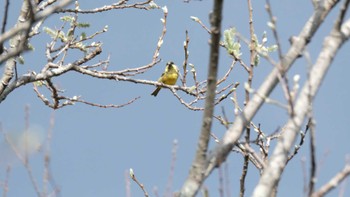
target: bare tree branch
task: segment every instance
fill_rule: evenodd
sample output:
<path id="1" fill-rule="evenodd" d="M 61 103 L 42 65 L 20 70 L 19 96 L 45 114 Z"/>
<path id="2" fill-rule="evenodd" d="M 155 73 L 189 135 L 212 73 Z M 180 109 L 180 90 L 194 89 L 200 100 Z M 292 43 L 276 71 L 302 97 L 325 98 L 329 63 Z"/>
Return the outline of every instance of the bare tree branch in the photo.
<path id="1" fill-rule="evenodd" d="M 324 39 L 323 48 L 313 67 L 310 69 L 310 77 L 305 84 L 295 105 L 296 112 L 294 117 L 290 118 L 285 126 L 286 130 L 279 140 L 268 164 L 264 171 L 260 180 L 254 191 L 253 196 L 256 197 L 270 196 L 274 188 L 278 183 L 287 162 L 289 152 L 294 143 L 294 142 L 303 122 L 309 111 L 309 107 L 308 107 L 310 99 L 313 100 L 317 92 L 318 91 L 327 71 L 331 64 L 333 59 L 341 47 L 350 37 L 350 19 L 347 22 L 343 24 L 340 31 L 338 29 L 335 25 L 329 35 Z"/>
<path id="2" fill-rule="evenodd" d="M 212 154 L 207 160 L 208 166 L 204 178 L 208 176 L 212 171 L 212 170 L 223 162 L 231 151 L 231 150 L 241 135 L 245 127 L 252 119 L 256 113 L 261 107 L 265 100 L 276 86 L 278 82 L 278 75 L 280 72 L 278 68 L 274 68 L 272 71 L 260 87 L 256 94 L 253 97 L 247 105 L 243 112 L 236 118 L 232 126 L 228 130 L 223 138 L 223 143 L 218 145 L 215 149 Z M 298 57 L 300 53 L 304 50 L 305 46 L 309 43 L 312 37 L 325 18 L 338 1 L 325 1 L 323 5 L 320 9 L 316 10 L 305 25 L 298 37 L 280 63 L 284 69 L 282 74 L 284 74 L 291 66 Z"/>
<path id="3" fill-rule="evenodd" d="M 310 169 L 309 188 L 309 197 L 314 192 L 314 188 L 316 183 L 317 176 L 316 178 L 316 171 L 317 167 L 316 160 L 316 139 L 315 126 L 315 122 L 313 118 L 311 118 L 309 119 L 310 133 L 310 156 L 311 164 Z M 309 102 L 310 106 L 312 104 L 311 101 Z"/>
<path id="4" fill-rule="evenodd" d="M 347 177 L 350 175 L 350 166 L 348 163 L 343 169 L 342 171 L 341 171 L 332 178 L 329 182 L 324 185 L 317 191 L 312 194 L 311 197 L 321 197 L 325 195 L 337 186 L 341 182 Z"/>
<path id="5" fill-rule="evenodd" d="M 212 120 L 214 109 L 215 92 L 217 84 L 217 75 L 219 55 L 219 45 L 221 33 L 221 24 L 222 14 L 223 0 L 214 0 L 213 12 L 210 19 L 211 23 L 211 39 L 210 56 L 208 68 L 207 87 L 207 92 L 205 102 L 205 110 L 204 108 L 201 130 L 198 142 L 197 149 L 194 161 L 193 161 L 189 175 L 182 188 L 179 196 L 188 197 L 195 196 L 203 182 L 203 174 L 205 167 L 206 163 L 207 153 L 210 136 L 210 132 L 212 124 Z"/>
<path id="6" fill-rule="evenodd" d="M 4 61 L 8 59 L 10 59 L 10 60 L 6 62 L 5 72 L 4 73 L 1 79 L 0 90 L 0 94 L 2 94 L 4 90 L 7 86 L 13 77 L 14 76 L 14 72 L 16 69 L 16 62 L 14 58 L 12 57 L 16 56 L 24 50 L 27 43 L 27 41 L 29 33 L 29 28 L 24 30 L 23 32 L 19 32 L 13 39 L 12 37 L 12 45 L 11 43 L 10 48 L 7 52 L 0 55 L 0 65 Z M 34 20 L 33 17 L 33 8 L 30 1 L 26 0 L 27 1 L 24 1 L 22 5 L 20 14 L 17 20 L 17 25 L 20 25 L 24 23 L 29 23 L 29 27 L 33 24 Z"/>
<path id="7" fill-rule="evenodd" d="M 147 192 L 145 187 L 143 186 L 145 185 L 140 182 L 139 181 L 136 177 L 133 171 L 134 170 L 130 168 L 129 173 L 130 176 L 132 180 L 136 183 L 137 183 L 137 184 L 141 189 L 144 193 L 144 196 L 147 197 L 149 196 L 148 192 Z"/>
<path id="8" fill-rule="evenodd" d="M 139 2 L 132 4 L 125 4 L 129 1 L 125 0 L 120 0 L 120 1 L 114 4 L 97 8 L 90 10 L 72 9 L 63 9 L 57 10 L 57 12 L 62 13 L 72 13 L 91 14 L 101 12 L 110 11 L 108 10 L 123 9 L 132 8 L 148 10 L 153 8 L 148 5 L 149 6 L 145 6 L 148 4 L 153 0 L 147 0 L 143 2 Z"/>
<path id="9" fill-rule="evenodd" d="M 5 34 L 4 33 L 6 29 L 7 20 L 8 16 L 9 4 L 9 0 L 5 0 L 4 13 L 2 24 L 1 29 L 1 34 Z M 0 55 L 4 52 L 4 48 L 3 43 L 0 43 Z"/>
<path id="10" fill-rule="evenodd" d="M 253 76 L 254 72 L 254 67 L 256 63 L 257 54 L 256 50 L 256 46 L 257 42 L 254 28 L 253 19 L 253 8 L 251 0 L 248 0 L 249 25 L 250 33 L 250 41 L 249 45 L 250 57 L 250 66 L 247 70 L 248 74 L 248 78 L 247 83 L 250 88 L 252 85 Z M 244 158 L 241 176 L 240 179 L 240 197 L 244 197 L 245 191 L 245 182 L 246 176 L 248 172 L 249 162 L 249 154 L 245 153 Z M 245 135 L 245 142 L 246 146 L 249 143 L 251 130 L 250 124 L 247 124 L 245 130 L 246 130 Z M 246 105 L 250 100 L 250 91 L 247 89 L 245 89 L 245 96 L 244 105 Z"/>
<path id="11" fill-rule="evenodd" d="M 63 0 L 58 3 L 47 8 L 41 12 L 35 15 L 33 20 L 36 22 L 41 20 L 51 15 L 57 10 L 62 8 L 68 5 L 73 1 L 71 0 Z M 30 29 L 32 23 L 30 21 L 26 21 L 26 22 L 19 24 L 18 24 L 11 29 L 7 31 L 3 34 L 0 37 L 0 43 L 2 43 L 7 40 L 11 38 L 18 33 L 25 30 Z M 1 60 L 4 61 L 6 60 Z"/>

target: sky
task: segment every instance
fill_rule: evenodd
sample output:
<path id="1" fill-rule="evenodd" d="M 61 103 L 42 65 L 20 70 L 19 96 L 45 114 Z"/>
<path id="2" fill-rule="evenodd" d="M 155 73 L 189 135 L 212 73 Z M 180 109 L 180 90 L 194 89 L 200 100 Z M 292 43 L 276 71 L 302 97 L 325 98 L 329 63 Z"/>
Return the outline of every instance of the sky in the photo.
<path id="1" fill-rule="evenodd" d="M 163 89 L 155 99 L 150 95 L 155 86 L 97 79 L 71 72 L 62 76 L 54 78 L 53 82 L 62 89 L 67 96 L 80 96 L 85 100 L 101 104 L 121 104 L 139 96 L 137 101 L 122 108 L 108 109 L 93 107 L 78 103 L 55 111 L 47 107 L 36 95 L 31 84 L 16 89 L 0 105 L 0 121 L 2 130 L 15 143 L 20 143 L 28 119 L 30 135 L 34 137 L 30 142 L 30 164 L 35 179 L 41 190 L 43 186 L 44 156 L 48 152 L 51 160 L 50 167 L 55 184 L 59 187 L 61 196 L 126 196 L 126 175 L 131 167 L 140 182 L 144 184 L 150 196 L 154 196 L 155 187 L 161 197 L 166 190 L 172 159 L 172 151 L 176 142 L 176 159 L 171 192 L 180 190 L 190 168 L 194 155 L 201 124 L 202 112 L 189 110 L 174 97 L 169 90 Z M 314 102 L 313 112 L 316 120 L 316 133 L 318 170 L 316 187 L 317 189 L 343 168 L 350 150 L 348 143 L 350 135 L 346 123 L 350 121 L 348 113 L 350 109 L 348 102 L 350 94 L 348 86 L 347 76 L 350 71 L 348 53 L 350 46 L 346 43 L 336 57 Z M 162 28 L 161 18 L 163 14 L 161 9 L 149 10 L 124 9 L 91 15 L 80 15 L 78 21 L 90 23 L 91 28 L 82 30 L 89 34 L 108 26 L 108 31 L 95 39 L 102 43 L 103 53 L 93 61 L 95 63 L 110 57 L 109 71 L 136 67 L 150 63 Z M 166 62 L 173 61 L 180 66 L 184 59 L 183 45 L 186 29 L 190 37 L 189 52 L 189 62 L 195 65 L 199 80 L 206 79 L 209 56 L 209 34 L 189 17 L 196 16 L 209 27 L 208 14 L 212 7 L 212 1 L 206 0 L 185 3 L 180 0 L 164 1 L 155 1 L 159 6 L 168 8 L 167 32 L 160 53 L 161 62 L 145 73 L 134 78 L 140 79 L 157 80 L 164 68 Z M 280 38 L 283 53 L 286 53 L 290 45 L 287 39 L 298 34 L 314 10 L 310 1 L 271 1 L 274 14 L 277 18 L 277 28 Z M 37 196 L 30 181 L 27 171 L 1 135 L 0 140 L 0 155 L 3 159 L 0 163 L 0 183 L 6 179 L 6 168 L 10 163 L 11 169 L 9 175 L 7 196 Z M 287 166 L 281 180 L 278 196 L 303 196 L 304 178 L 310 176 L 304 173 L 310 168 L 309 145 L 309 135 L 299 153 Z M 246 1 L 231 0 L 224 3 L 222 30 L 234 27 L 245 37 L 249 38 L 248 10 Z M 17 66 L 20 74 L 32 71 L 40 71 L 47 61 L 44 53 L 46 44 L 50 41 L 50 36 L 43 32 L 31 41 L 35 48 L 35 52 L 27 52 L 24 56 L 25 64 Z M 270 104 L 265 104 L 253 120 L 255 124 L 261 124 L 261 128 L 267 133 L 271 134 L 288 120 L 288 115 L 284 109 Z M 229 157 L 226 165 L 231 196 L 239 196 L 239 180 L 242 169 L 242 155 L 233 152 Z M 269 45 L 275 44 L 272 33 L 267 25 L 269 19 L 264 7 L 264 1 L 253 1 L 254 26 L 257 37 L 261 39 L 263 32 L 267 32 Z M 307 48 L 314 63 L 321 49 L 324 36 L 328 34 L 337 15 L 339 4 L 327 18 Z M 244 84 L 247 80 L 247 74 L 241 66 L 236 64 L 230 79 L 241 84 L 237 90 L 239 104 L 243 105 L 244 93 Z M 274 67 L 263 60 L 255 69 L 252 88 L 256 89 Z M 308 64 L 305 58 L 299 58 L 287 75 L 290 79 L 297 74 L 301 75 L 300 86 L 305 81 Z M 246 184 L 246 197 L 251 195 L 259 177 L 259 171 L 250 164 Z M 203 184 L 208 188 L 211 196 L 219 196 L 219 180 L 218 169 Z M 231 121 L 234 120 L 234 106 L 229 99 L 215 107 L 215 115 L 222 115 L 222 106 Z M 233 61 L 221 47 L 219 65 L 219 76 L 222 76 Z M 11 1 L 8 28 L 15 24 L 19 10 L 20 1 Z M 80 1 L 80 9 L 89 9 L 113 3 L 115 1 Z M 60 15 L 53 15 L 42 25 L 54 29 L 61 26 Z M 270 97 L 286 104 L 282 90 L 279 85 Z M 214 120 L 212 132 L 221 137 L 227 129 Z M 142 190 L 130 180 L 130 188 L 132 196 L 143 196 Z M 249 62 L 249 52 L 242 42 L 242 60 Z M 54 120 L 51 139 L 47 139 L 51 120 Z M 340 191 L 338 187 L 327 196 L 338 196 Z M 349 195 L 349 183 L 345 180 L 345 196 Z M 187 101 L 191 101 L 192 97 L 178 92 Z M 80 56 L 73 54 L 67 60 L 73 60 Z M 271 56 L 277 61 L 277 54 L 272 52 Z M 211 139 L 210 148 L 214 148 L 215 142 Z M 271 153 L 277 141 L 271 143 Z M 4 10 L 1 2 L 0 14 Z M 196 105 L 202 108 L 203 102 Z M 48 97 L 49 93 L 41 89 Z M 35 147 L 41 146 L 38 152 Z"/>

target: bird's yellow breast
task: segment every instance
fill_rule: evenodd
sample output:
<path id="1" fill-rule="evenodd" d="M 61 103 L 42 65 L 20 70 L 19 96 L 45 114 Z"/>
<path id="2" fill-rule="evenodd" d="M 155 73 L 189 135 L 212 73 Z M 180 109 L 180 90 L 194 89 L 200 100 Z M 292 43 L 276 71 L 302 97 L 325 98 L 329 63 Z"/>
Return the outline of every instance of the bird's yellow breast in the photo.
<path id="1" fill-rule="evenodd" d="M 172 73 L 168 73 L 164 74 L 161 78 L 161 82 L 168 85 L 174 85 L 176 82 L 178 77 L 178 73 L 174 72 Z"/>

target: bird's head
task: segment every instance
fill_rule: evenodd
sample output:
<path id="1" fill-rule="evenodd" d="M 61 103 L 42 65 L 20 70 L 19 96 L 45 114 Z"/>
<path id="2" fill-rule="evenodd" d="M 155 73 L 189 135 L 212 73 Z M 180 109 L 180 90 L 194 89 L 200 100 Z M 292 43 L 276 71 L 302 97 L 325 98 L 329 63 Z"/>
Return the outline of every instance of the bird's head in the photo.
<path id="1" fill-rule="evenodd" d="M 173 63 L 175 62 L 170 61 L 168 62 L 167 62 L 165 70 L 165 72 L 167 72 L 175 70 L 177 72 L 179 72 L 178 67 Z"/>

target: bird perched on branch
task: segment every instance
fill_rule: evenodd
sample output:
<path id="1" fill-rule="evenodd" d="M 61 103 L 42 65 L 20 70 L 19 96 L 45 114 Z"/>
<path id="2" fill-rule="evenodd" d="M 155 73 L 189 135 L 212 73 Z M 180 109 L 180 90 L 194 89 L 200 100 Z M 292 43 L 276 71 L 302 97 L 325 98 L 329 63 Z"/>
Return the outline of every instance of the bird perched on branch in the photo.
<path id="1" fill-rule="evenodd" d="M 158 82 L 163 83 L 168 85 L 172 85 L 176 84 L 177 78 L 178 80 L 179 72 L 178 67 L 174 64 L 175 63 L 171 61 L 166 64 L 166 65 L 164 73 L 161 76 L 158 80 Z M 158 96 L 157 95 L 161 89 L 160 85 L 159 87 L 158 85 L 156 89 L 154 92 L 153 91 L 151 95 L 156 96 Z"/>

